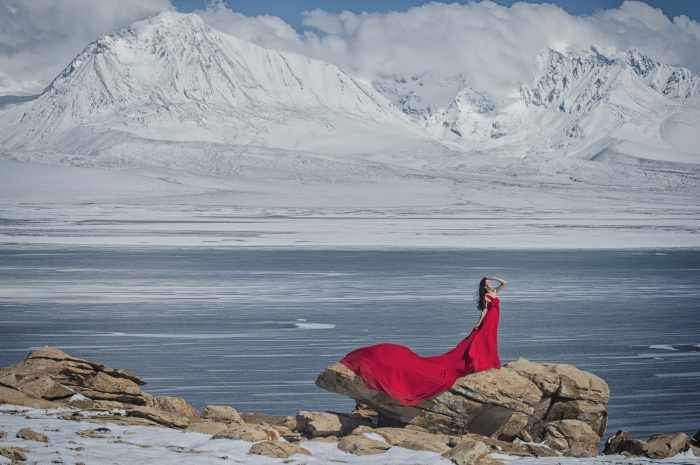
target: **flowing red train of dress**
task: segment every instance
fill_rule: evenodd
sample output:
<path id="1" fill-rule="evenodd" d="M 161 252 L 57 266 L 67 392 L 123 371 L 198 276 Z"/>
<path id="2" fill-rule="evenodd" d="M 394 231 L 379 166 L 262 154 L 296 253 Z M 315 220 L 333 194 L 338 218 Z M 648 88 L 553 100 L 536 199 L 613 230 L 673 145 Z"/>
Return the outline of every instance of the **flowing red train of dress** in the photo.
<path id="1" fill-rule="evenodd" d="M 442 355 L 422 358 L 406 347 L 387 343 L 357 349 L 349 353 L 340 361 L 363 379 L 366 388 L 382 391 L 406 405 L 413 405 L 423 401 L 451 387 L 458 378 L 475 371 L 484 371 L 494 368 L 501 368 L 497 345 L 497 335 L 500 312 L 498 297 L 492 297 L 488 304 L 488 310 L 480 327 L 476 329 L 453 349 Z"/>

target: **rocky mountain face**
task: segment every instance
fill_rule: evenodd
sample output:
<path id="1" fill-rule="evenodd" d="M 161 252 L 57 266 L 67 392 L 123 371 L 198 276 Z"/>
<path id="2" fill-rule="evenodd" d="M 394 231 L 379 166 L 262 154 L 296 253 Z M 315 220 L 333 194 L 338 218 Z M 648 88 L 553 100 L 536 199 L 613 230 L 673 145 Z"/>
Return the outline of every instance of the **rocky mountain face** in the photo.
<path id="1" fill-rule="evenodd" d="M 399 95 L 400 108 L 428 131 L 442 140 L 454 141 L 467 149 L 490 150 L 523 156 L 538 153 L 565 150 L 569 152 L 590 152 L 591 157 L 599 152 L 600 144 L 609 145 L 614 141 L 636 140 L 666 150 L 700 153 L 697 137 L 690 134 L 698 131 L 700 102 L 700 78 L 689 70 L 658 63 L 633 50 L 621 57 L 609 58 L 594 48 L 566 53 L 548 49 L 540 58 L 541 70 L 530 84 L 521 86 L 518 99 L 506 102 L 496 102 L 486 93 L 465 83 L 450 103 L 438 109 L 425 104 L 421 108 L 413 102 L 424 102 L 431 88 L 443 88 L 443 80 L 437 79 L 432 82 L 424 78 L 421 86 Z M 375 82 L 374 87 L 396 103 L 397 92 L 386 82 Z"/>

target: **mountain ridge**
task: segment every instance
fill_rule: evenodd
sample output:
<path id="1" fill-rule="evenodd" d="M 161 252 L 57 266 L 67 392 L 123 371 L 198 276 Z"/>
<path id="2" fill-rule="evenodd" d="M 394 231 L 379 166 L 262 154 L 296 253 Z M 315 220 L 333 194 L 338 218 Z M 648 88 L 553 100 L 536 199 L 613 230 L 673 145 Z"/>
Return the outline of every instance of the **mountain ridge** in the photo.
<path id="1" fill-rule="evenodd" d="M 407 79 L 388 76 L 367 85 L 336 66 L 293 53 L 272 51 L 217 31 L 196 15 L 166 12 L 100 38 L 86 47 L 52 82 L 40 97 L 24 101 L 9 98 L 0 111 L 0 121 L 6 129 L 0 135 L 0 146 L 15 159 L 36 158 L 36 153 L 58 154 L 62 160 L 113 166 L 137 162 L 133 153 L 148 154 L 138 146 L 164 144 L 158 163 L 164 163 L 171 144 L 187 144 L 186 152 L 193 153 L 192 143 L 203 143 L 198 156 L 205 156 L 212 144 L 218 144 L 221 153 L 237 157 L 245 146 L 269 151 L 288 150 L 294 152 L 411 166 L 460 164 L 459 157 L 467 153 L 524 158 L 562 156 L 593 160 L 651 156 L 660 161 L 700 163 L 700 78 L 688 70 L 659 63 L 634 50 L 610 58 L 596 49 L 561 52 L 548 48 L 540 58 L 541 70 L 529 84 L 523 84 L 512 102 L 498 102 L 460 75 L 444 77 L 434 73 Z"/>

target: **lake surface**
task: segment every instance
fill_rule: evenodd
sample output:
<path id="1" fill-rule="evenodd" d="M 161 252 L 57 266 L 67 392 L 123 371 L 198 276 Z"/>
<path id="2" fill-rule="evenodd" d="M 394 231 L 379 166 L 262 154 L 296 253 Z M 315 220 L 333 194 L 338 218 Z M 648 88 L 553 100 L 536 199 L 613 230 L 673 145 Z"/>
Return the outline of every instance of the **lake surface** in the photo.
<path id="1" fill-rule="evenodd" d="M 482 276 L 494 275 L 509 281 L 501 296 L 500 354 L 503 364 L 521 357 L 540 362 L 570 363 L 604 378 L 611 388 L 608 435 L 623 427 L 634 437 L 645 439 L 652 433 L 683 431 L 694 434 L 700 426 L 700 250 L 509 251 L 424 249 L 378 250 L 351 250 L 53 247 L 0 247 L 0 367 L 22 361 L 30 350 L 47 344 L 79 357 L 132 371 L 150 382 L 143 389 L 154 395 L 180 395 L 200 410 L 207 404 L 229 405 L 240 411 L 255 411 L 276 415 L 293 415 L 299 410 L 351 411 L 355 402 L 314 386 L 316 375 L 354 348 L 384 342 L 404 344 L 423 356 L 444 353 L 465 337 L 479 318 L 473 295 Z"/>

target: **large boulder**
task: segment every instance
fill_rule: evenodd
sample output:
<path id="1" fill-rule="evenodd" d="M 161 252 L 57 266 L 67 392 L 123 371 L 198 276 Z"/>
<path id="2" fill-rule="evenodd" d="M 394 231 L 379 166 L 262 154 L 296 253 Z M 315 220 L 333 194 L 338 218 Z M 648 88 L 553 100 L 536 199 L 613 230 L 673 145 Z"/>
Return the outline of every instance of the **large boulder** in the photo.
<path id="1" fill-rule="evenodd" d="M 145 385 L 146 381 L 134 374 L 124 370 L 112 369 L 101 364 L 73 357 L 61 351 L 48 347 L 44 347 L 31 352 L 24 362 L 0 369 L 0 385 L 15 389 L 29 396 L 46 400 L 68 402 L 76 393 L 93 400 L 102 400 L 117 401 L 135 405 L 147 405 L 152 397 L 140 390 L 139 386 Z"/>
<path id="2" fill-rule="evenodd" d="M 607 425 L 607 402 L 610 394 L 607 384 L 600 378 L 570 365 L 531 362 L 522 358 L 497 370 L 473 373 L 458 379 L 452 387 L 428 400 L 412 406 L 406 405 L 382 392 L 365 388 L 363 380 L 343 364 L 337 363 L 325 369 L 315 382 L 321 388 L 350 397 L 379 413 L 379 424 L 416 425 L 433 432 L 458 435 L 473 433 L 496 439 L 511 441 L 518 436 L 530 442 L 540 442 L 555 434 L 580 433 L 583 428 L 572 428 L 578 423 L 566 423 L 570 420 L 585 424 L 592 435 L 587 439 L 565 440 L 561 444 L 575 444 L 578 453 L 584 443 L 599 442 Z"/>

